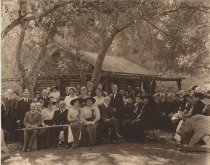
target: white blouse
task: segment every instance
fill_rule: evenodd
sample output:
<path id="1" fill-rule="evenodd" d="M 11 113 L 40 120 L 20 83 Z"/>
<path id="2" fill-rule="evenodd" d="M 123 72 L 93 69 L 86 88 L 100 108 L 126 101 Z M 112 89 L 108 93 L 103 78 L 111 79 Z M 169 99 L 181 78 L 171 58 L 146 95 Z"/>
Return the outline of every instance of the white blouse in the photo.
<path id="1" fill-rule="evenodd" d="M 96 106 L 100 105 L 104 103 L 104 97 L 103 96 L 99 97 L 96 96 L 94 97 L 96 101 L 95 101 L 94 105 Z"/>
<path id="2" fill-rule="evenodd" d="M 77 96 L 72 96 L 74 97 L 70 96 L 66 96 L 64 101 L 66 105 L 66 109 L 70 110 L 71 107 L 73 107 L 70 103 L 72 100 L 78 98 Z"/>
<path id="3" fill-rule="evenodd" d="M 54 110 L 50 110 L 46 108 L 47 109 L 45 109 L 41 112 L 42 118 L 42 120 L 52 120 L 54 115 Z"/>

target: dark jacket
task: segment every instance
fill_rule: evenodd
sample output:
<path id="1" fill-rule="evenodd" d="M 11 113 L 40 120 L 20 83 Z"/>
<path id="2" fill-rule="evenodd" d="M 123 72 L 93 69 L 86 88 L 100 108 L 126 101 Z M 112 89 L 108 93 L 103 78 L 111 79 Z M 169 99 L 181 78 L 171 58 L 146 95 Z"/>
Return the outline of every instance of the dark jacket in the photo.
<path id="1" fill-rule="evenodd" d="M 1 128 L 4 129 L 5 129 L 6 125 L 5 127 L 6 123 L 5 110 L 5 106 L 3 102 L 1 102 Z"/>
<path id="2" fill-rule="evenodd" d="M 43 96 L 42 96 L 38 98 L 38 101 L 43 100 L 44 104 L 43 103 L 43 107 L 47 107 L 47 103 L 51 100 L 50 99 L 48 96 L 44 98 Z"/>
<path id="3" fill-rule="evenodd" d="M 12 99 L 8 99 L 6 96 L 4 99 L 3 97 L 3 100 L 5 108 L 5 116 L 10 116 L 12 109 Z"/>
<path id="4" fill-rule="evenodd" d="M 115 98 L 113 93 L 110 94 L 111 101 L 110 102 L 110 106 L 117 109 L 118 110 L 120 110 L 122 108 L 123 104 L 123 100 L 122 96 L 118 93 L 117 92 Z"/>
<path id="5" fill-rule="evenodd" d="M 30 105 L 32 102 L 31 98 L 30 100 L 29 98 L 27 102 L 22 98 L 23 99 L 18 100 L 16 106 L 16 114 L 15 112 L 16 116 L 16 120 L 20 120 L 21 125 L 23 123 L 26 112 L 30 111 Z"/>
<path id="6" fill-rule="evenodd" d="M 59 125 L 61 125 L 68 124 L 67 115 L 68 115 L 68 111 L 66 108 L 62 114 L 60 110 L 61 109 L 57 110 L 54 112 L 53 120 L 52 120 L 54 124 Z"/>
<path id="7" fill-rule="evenodd" d="M 154 102 L 150 102 L 146 104 L 145 104 L 142 109 L 140 114 L 139 114 L 137 118 L 141 120 L 149 123 L 155 120 L 157 116 L 158 112 L 157 114 L 156 105 L 156 103 Z"/>
<path id="8" fill-rule="evenodd" d="M 123 118 L 126 120 L 130 120 L 135 119 L 136 115 L 136 113 L 134 111 L 136 108 L 134 104 L 133 103 L 129 103 L 123 106 Z"/>
<path id="9" fill-rule="evenodd" d="M 114 114 L 113 109 L 109 106 L 106 107 L 105 104 L 102 104 L 98 106 L 100 113 L 100 121 L 99 122 L 103 123 L 105 119 L 109 119 L 114 118 Z"/>
<path id="10" fill-rule="evenodd" d="M 198 101 L 194 103 L 192 108 L 192 112 L 191 116 L 193 116 L 197 114 L 202 114 L 203 110 L 205 106 L 205 104 L 200 100 L 198 100 Z"/>

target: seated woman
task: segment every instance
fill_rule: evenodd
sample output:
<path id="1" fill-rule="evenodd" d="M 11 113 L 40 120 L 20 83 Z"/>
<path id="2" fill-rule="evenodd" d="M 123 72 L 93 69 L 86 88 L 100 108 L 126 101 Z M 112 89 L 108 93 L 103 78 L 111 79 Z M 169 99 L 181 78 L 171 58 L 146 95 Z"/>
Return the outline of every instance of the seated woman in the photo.
<path id="1" fill-rule="evenodd" d="M 69 111 L 67 117 L 68 122 L 69 120 L 70 125 L 68 131 L 68 143 L 69 143 L 73 142 L 72 147 L 78 147 L 79 145 L 79 140 L 81 132 L 81 129 L 82 125 L 80 121 L 80 105 L 82 104 L 83 100 L 80 98 L 76 98 L 74 99 L 70 102 L 71 106 L 70 110 Z"/>
<path id="2" fill-rule="evenodd" d="M 52 129 L 46 128 L 47 129 L 43 129 L 40 131 L 39 140 L 39 148 L 47 148 L 52 147 L 52 133 L 53 135 Z M 47 126 L 51 126 L 53 122 L 52 121 L 54 113 L 53 107 L 53 103 L 50 101 L 48 102 L 47 103 L 47 108 L 46 108 L 41 112 L 42 118 L 42 125 L 46 127 Z"/>
<path id="3" fill-rule="evenodd" d="M 88 97 L 84 99 L 84 101 L 86 105 L 82 108 L 81 113 L 81 121 L 83 125 L 82 129 L 81 140 L 81 145 L 85 146 L 92 145 L 96 144 L 96 132 L 97 124 L 95 124 L 99 121 L 100 117 L 100 113 L 98 107 L 94 106 L 95 100 L 95 99 L 91 97 Z"/>

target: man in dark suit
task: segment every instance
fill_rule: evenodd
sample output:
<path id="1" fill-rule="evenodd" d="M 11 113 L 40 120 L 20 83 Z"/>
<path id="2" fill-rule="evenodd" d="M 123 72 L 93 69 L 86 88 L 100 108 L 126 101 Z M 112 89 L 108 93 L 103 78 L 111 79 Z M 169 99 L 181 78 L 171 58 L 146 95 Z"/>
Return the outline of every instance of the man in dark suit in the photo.
<path id="1" fill-rule="evenodd" d="M 96 96 L 96 94 L 93 88 L 93 83 L 89 81 L 88 80 L 87 85 L 88 95 L 92 97 Z"/>
<path id="2" fill-rule="evenodd" d="M 149 95 L 145 95 L 143 96 L 144 100 L 144 104 L 141 110 L 141 111 L 137 117 L 129 123 L 128 122 L 127 129 L 129 135 L 130 135 L 128 140 L 130 141 L 137 140 L 143 140 L 144 138 L 144 130 L 149 129 L 155 128 L 153 127 L 156 126 L 156 121 L 157 113 L 156 108 L 157 106 L 153 98 L 153 96 Z"/>
<path id="3" fill-rule="evenodd" d="M 60 101 L 59 104 L 59 109 L 54 112 L 53 120 L 53 124 L 56 125 L 63 125 L 68 124 L 67 115 L 68 115 L 68 111 L 69 110 L 65 109 L 66 105 L 64 101 Z M 68 148 L 68 139 L 67 141 L 68 135 L 68 127 L 65 127 L 61 128 L 55 128 L 54 131 L 55 137 L 54 135 L 53 144 L 54 145 L 53 148 L 54 148 L 58 147 L 59 141 L 59 136 L 62 130 L 63 132 L 64 130 L 64 139 L 65 147 Z"/>
<path id="4" fill-rule="evenodd" d="M 201 93 L 194 93 L 193 98 L 193 104 L 192 108 L 191 117 L 198 114 L 202 114 L 203 110 L 205 106 L 205 104 L 201 101 L 203 98 L 203 94 Z"/>
<path id="5" fill-rule="evenodd" d="M 50 100 L 49 96 L 48 98 L 48 93 L 46 89 L 45 88 L 42 92 L 42 97 L 41 95 L 38 99 L 39 103 L 41 100 L 43 103 L 42 107 L 43 107 L 47 108 L 47 104 Z"/>
<path id="6" fill-rule="evenodd" d="M 29 90 L 27 89 L 25 89 L 23 93 L 23 98 L 17 101 L 16 110 L 16 121 L 18 125 L 19 128 L 23 128 L 24 127 L 23 123 L 26 112 L 28 112 L 30 109 L 30 104 L 32 103 L 32 99 L 29 98 Z"/>
<path id="7" fill-rule="evenodd" d="M 123 118 L 122 108 L 123 104 L 123 100 L 122 96 L 118 93 L 118 86 L 115 84 L 113 84 L 112 87 L 112 93 L 110 94 L 111 102 L 110 100 L 110 105 L 113 109 L 114 110 L 114 114 L 119 123 L 119 129 L 121 135 L 123 131 L 122 117 Z"/>
<path id="8" fill-rule="evenodd" d="M 110 137 L 111 143 L 118 143 L 119 134 L 118 121 L 114 116 L 114 114 L 113 110 L 109 105 L 109 104 L 111 100 L 109 96 L 106 96 L 104 99 L 104 104 L 99 105 L 98 107 L 100 111 L 100 119 L 99 121 L 101 125 L 101 132 L 102 136 L 103 136 L 107 137 L 109 128 L 111 130 L 111 134 Z"/>
<path id="9" fill-rule="evenodd" d="M 12 111 L 13 113 L 12 102 L 12 97 L 13 91 L 10 89 L 8 89 L 6 93 L 6 95 L 3 99 L 4 108 L 5 122 L 5 129 L 9 134 L 9 139 L 8 139 L 10 142 L 11 138 L 13 124 L 12 119 L 13 121 Z"/>
<path id="10" fill-rule="evenodd" d="M 34 103 L 33 102 L 30 106 L 31 111 L 26 112 L 24 120 L 24 122 L 23 122 L 25 127 L 27 128 L 31 128 L 38 127 L 42 125 L 42 118 L 41 114 L 37 111 L 36 110 L 36 104 Z M 24 130 L 24 141 L 23 150 L 21 151 L 25 152 L 27 149 L 27 151 L 31 151 L 31 147 L 33 143 L 35 138 L 36 138 L 37 134 L 38 131 L 35 129 L 31 130 Z"/>

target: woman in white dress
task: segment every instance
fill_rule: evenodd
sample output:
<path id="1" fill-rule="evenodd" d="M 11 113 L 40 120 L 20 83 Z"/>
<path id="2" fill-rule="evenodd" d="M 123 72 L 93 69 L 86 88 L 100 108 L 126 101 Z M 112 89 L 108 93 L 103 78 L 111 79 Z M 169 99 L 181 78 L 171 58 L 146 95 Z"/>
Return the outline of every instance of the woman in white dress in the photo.
<path id="1" fill-rule="evenodd" d="M 65 100 L 64 101 L 66 105 L 66 109 L 71 110 L 69 109 L 73 106 L 69 103 L 74 99 L 77 98 L 76 93 L 76 89 L 73 87 L 69 87 L 69 95 L 65 97 Z"/>
<path id="2" fill-rule="evenodd" d="M 78 147 L 79 145 L 79 141 L 81 130 L 82 125 L 80 121 L 80 105 L 81 105 L 83 101 L 84 100 L 80 98 L 76 98 L 74 99 L 70 102 L 71 106 L 71 107 L 68 112 L 67 119 L 69 121 L 70 125 L 68 133 L 69 133 L 68 137 L 68 141 L 69 143 L 73 142 L 72 147 Z"/>
<path id="3" fill-rule="evenodd" d="M 95 99 L 96 100 L 94 105 L 98 107 L 98 105 L 104 104 L 104 97 L 102 95 L 102 91 L 99 87 L 96 91 L 96 96 L 94 97 Z"/>
<path id="4" fill-rule="evenodd" d="M 50 99 L 54 102 L 57 102 L 59 100 L 60 96 L 60 92 L 58 91 L 58 87 L 57 86 L 53 86 L 51 89 L 51 91 L 49 95 Z"/>
<path id="5" fill-rule="evenodd" d="M 81 116 L 80 114 L 82 124 L 83 124 L 82 128 L 81 139 L 81 145 L 85 146 L 94 145 L 96 144 L 98 139 L 96 138 L 98 125 L 97 122 L 99 121 L 100 117 L 100 112 L 98 108 L 94 105 L 95 101 L 96 100 L 92 97 L 87 97 L 89 98 L 84 99 L 85 104 L 86 104 L 81 110 Z"/>
<path id="6" fill-rule="evenodd" d="M 52 140 L 53 134 L 53 130 L 48 128 L 44 129 L 43 128 L 40 132 L 40 137 L 39 141 L 40 139 L 39 145 L 40 147 L 38 148 L 47 148 L 52 147 L 53 143 L 52 144 L 53 138 Z M 43 109 L 42 113 L 41 111 L 42 119 L 42 124 L 44 127 L 49 126 L 51 126 L 53 122 L 52 121 L 54 114 L 53 104 L 50 100 L 47 104 L 47 108 Z"/>

